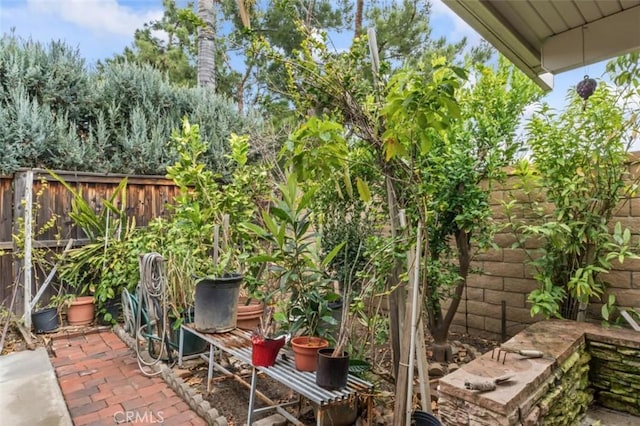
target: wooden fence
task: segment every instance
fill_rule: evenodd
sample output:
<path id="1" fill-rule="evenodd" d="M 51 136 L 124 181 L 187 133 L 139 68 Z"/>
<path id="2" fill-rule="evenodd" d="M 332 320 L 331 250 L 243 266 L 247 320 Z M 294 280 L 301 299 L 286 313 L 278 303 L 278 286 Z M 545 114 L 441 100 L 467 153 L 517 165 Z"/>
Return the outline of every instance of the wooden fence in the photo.
<path id="1" fill-rule="evenodd" d="M 48 271 L 33 269 L 27 266 L 30 262 L 23 255 L 28 252 L 27 248 L 19 249 L 11 235 L 30 231 L 27 223 L 32 222 L 31 232 L 32 238 L 24 241 L 32 241 L 35 248 L 47 247 L 57 251 L 62 251 L 71 238 L 76 246 L 86 242 L 85 236 L 74 224 L 69 215 L 73 196 L 61 183 L 44 169 L 19 170 L 11 176 L 0 176 L 0 306 L 9 307 L 13 296 L 13 288 L 18 286 L 13 311 L 21 315 L 25 310 L 25 304 L 37 291 Z M 128 217 L 135 217 L 137 226 L 146 226 L 152 218 L 168 216 L 167 205 L 172 202 L 178 190 L 171 180 L 158 176 L 127 176 L 126 199 L 126 211 Z M 56 171 L 67 183 L 79 190 L 97 213 L 103 209 L 102 201 L 109 198 L 125 175 Z M 57 217 L 56 226 L 43 233 L 42 227 L 53 216 Z M 46 292 L 42 300 L 45 304 L 51 294 Z M 33 215 L 32 221 L 28 220 L 30 215 Z M 29 323 L 31 318 L 24 318 Z"/>

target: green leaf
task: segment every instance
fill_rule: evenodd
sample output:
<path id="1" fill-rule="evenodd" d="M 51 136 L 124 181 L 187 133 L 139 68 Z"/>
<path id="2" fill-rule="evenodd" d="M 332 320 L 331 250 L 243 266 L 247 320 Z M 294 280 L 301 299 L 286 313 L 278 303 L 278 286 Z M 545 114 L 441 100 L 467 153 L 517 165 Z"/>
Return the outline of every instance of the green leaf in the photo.
<path id="1" fill-rule="evenodd" d="M 404 147 L 397 139 L 392 137 L 385 140 L 384 148 L 385 152 L 385 159 L 387 162 L 398 155 L 401 155 L 407 153 Z"/>
<path id="2" fill-rule="evenodd" d="M 606 320 L 610 319 L 609 318 L 609 307 L 607 304 L 603 304 L 601 308 L 601 316 Z"/>
<path id="3" fill-rule="evenodd" d="M 264 237 L 268 235 L 268 232 L 264 230 L 264 229 L 257 225 L 252 223 L 244 223 L 240 224 L 240 228 L 246 229 L 252 232 L 261 237 Z"/>
<path id="4" fill-rule="evenodd" d="M 340 251 L 344 246 L 347 242 L 342 242 L 334 247 L 325 257 L 322 262 L 322 266 L 327 266 Z"/>
<path id="5" fill-rule="evenodd" d="M 359 177 L 357 177 L 356 180 L 356 184 L 359 195 L 361 200 L 365 202 L 367 202 L 371 201 L 371 193 L 368 184 Z"/>
<path id="6" fill-rule="evenodd" d="M 371 364 L 363 360 L 354 359 L 350 359 L 349 362 L 349 373 L 354 374 L 358 374 L 363 373 L 371 369 Z"/>

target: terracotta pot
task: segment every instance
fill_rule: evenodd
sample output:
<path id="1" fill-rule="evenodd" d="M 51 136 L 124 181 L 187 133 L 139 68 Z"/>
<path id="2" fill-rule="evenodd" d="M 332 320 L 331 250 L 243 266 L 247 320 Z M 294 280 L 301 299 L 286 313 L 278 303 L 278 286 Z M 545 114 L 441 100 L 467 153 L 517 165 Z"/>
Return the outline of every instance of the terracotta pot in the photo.
<path id="1" fill-rule="evenodd" d="M 92 296 L 84 296 L 82 297 L 78 297 L 70 303 L 67 313 L 67 320 L 70 325 L 86 325 L 91 323 L 94 318 L 94 300 Z"/>
<path id="2" fill-rule="evenodd" d="M 294 354 L 294 360 L 296 369 L 300 371 L 307 371 L 312 372 L 316 371 L 317 365 L 317 353 L 319 349 L 326 348 L 329 344 L 328 340 L 319 337 L 303 336 L 292 338 L 291 343 Z"/>
<path id="3" fill-rule="evenodd" d="M 241 298 L 238 304 L 237 319 L 237 328 L 250 331 L 254 330 L 259 326 L 261 317 L 265 308 L 264 304 L 256 300 L 252 300 L 250 304 L 246 305 L 246 298 Z"/>

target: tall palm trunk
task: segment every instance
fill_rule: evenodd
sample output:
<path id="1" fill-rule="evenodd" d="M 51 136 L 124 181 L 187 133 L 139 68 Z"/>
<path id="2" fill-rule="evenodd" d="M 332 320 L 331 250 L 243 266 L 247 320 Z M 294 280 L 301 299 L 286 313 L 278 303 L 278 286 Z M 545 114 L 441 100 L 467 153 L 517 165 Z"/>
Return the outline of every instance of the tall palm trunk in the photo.
<path id="1" fill-rule="evenodd" d="M 199 87 L 210 87 L 214 90 L 216 89 L 215 62 L 215 19 L 214 0 L 198 0 L 198 16 L 204 21 L 205 26 L 199 29 L 198 38 L 197 82 Z"/>
<path id="2" fill-rule="evenodd" d="M 354 37 L 358 37 L 362 31 L 363 12 L 364 6 L 364 0 L 357 0 L 356 2 L 356 6 L 354 32 Z"/>

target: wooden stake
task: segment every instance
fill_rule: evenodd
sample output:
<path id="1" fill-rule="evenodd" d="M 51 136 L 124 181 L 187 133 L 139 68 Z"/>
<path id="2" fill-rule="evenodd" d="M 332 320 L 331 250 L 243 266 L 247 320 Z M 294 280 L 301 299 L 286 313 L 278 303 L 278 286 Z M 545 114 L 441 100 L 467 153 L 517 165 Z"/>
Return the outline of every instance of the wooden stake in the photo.
<path id="1" fill-rule="evenodd" d="M 14 320 L 14 324 L 22 336 L 26 343 L 26 346 L 28 350 L 35 350 L 36 346 L 35 342 L 32 339 L 31 333 L 29 329 L 22 325 L 21 321 Z"/>
<path id="2" fill-rule="evenodd" d="M 1 354 L 4 347 L 4 344 L 9 325 L 12 319 L 13 314 L 12 312 L 13 308 L 16 298 L 18 286 L 17 279 L 14 283 L 13 292 L 8 312 L 7 322 L 4 326 L 2 335 L 0 339 L 0 352 Z"/>
<path id="3" fill-rule="evenodd" d="M 219 249 L 219 243 L 220 225 L 216 224 L 215 226 L 214 224 L 214 237 L 213 258 L 213 262 L 216 267 L 218 263 Z"/>
<path id="4" fill-rule="evenodd" d="M 407 392 L 405 412 L 405 425 L 410 426 L 411 420 L 412 403 L 413 395 L 413 383 L 416 341 L 416 332 L 419 318 L 418 314 L 420 310 L 418 304 L 419 289 L 418 280 L 420 275 L 419 271 L 421 255 L 420 253 L 421 245 L 421 238 L 422 226 L 419 222 L 417 229 L 414 264 L 414 271 L 411 286 L 412 296 L 411 309 L 411 331 L 409 351 L 409 358 L 407 380 Z"/>
<path id="5" fill-rule="evenodd" d="M 405 310 L 405 314 L 400 357 L 396 387 L 393 426 L 402 426 L 410 422 L 410 416 L 406 415 L 412 408 L 410 401 L 412 394 L 408 391 L 409 386 L 413 387 L 413 361 L 415 346 L 415 329 L 419 308 L 417 301 L 419 297 L 419 292 L 417 283 L 419 276 L 419 270 L 416 265 L 420 258 L 412 254 L 413 264 L 408 268 L 411 273 L 411 266 L 413 266 L 413 271 L 410 275 L 408 290 L 414 296 L 410 299 L 407 298 L 407 307 Z M 418 236 L 421 240 L 421 224 L 418 227 Z M 420 248 L 416 248 L 414 253 L 418 254 Z M 421 244 L 419 239 L 417 244 Z"/>
<path id="6" fill-rule="evenodd" d="M 24 263 L 23 267 L 24 273 L 24 315 L 23 315 L 25 326 L 31 328 L 31 308 L 30 304 L 31 300 L 32 280 L 32 218 L 33 196 L 33 170 L 28 170 L 25 176 L 24 205 Z"/>
<path id="7" fill-rule="evenodd" d="M 421 397 L 421 410 L 432 414 L 431 403 L 431 390 L 428 372 L 429 365 L 426 355 L 426 348 L 424 334 L 424 324 L 422 316 L 420 314 L 419 319 L 417 335 L 417 348 L 416 355 L 418 366 L 419 381 Z"/>

